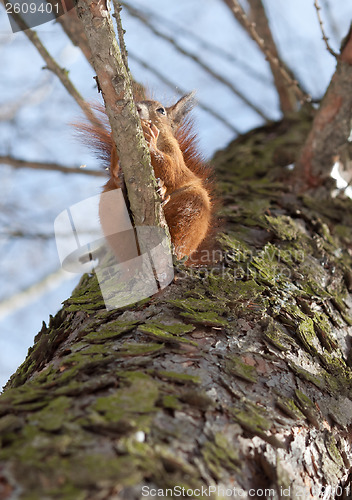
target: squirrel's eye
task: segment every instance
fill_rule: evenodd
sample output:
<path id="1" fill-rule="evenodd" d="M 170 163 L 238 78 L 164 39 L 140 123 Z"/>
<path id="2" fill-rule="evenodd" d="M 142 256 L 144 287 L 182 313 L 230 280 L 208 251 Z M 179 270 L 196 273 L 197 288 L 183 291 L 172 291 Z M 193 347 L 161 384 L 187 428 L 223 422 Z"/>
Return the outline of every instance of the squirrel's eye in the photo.
<path id="1" fill-rule="evenodd" d="M 165 108 L 161 107 L 156 110 L 156 111 L 161 114 L 164 115 L 166 115 L 166 111 Z"/>

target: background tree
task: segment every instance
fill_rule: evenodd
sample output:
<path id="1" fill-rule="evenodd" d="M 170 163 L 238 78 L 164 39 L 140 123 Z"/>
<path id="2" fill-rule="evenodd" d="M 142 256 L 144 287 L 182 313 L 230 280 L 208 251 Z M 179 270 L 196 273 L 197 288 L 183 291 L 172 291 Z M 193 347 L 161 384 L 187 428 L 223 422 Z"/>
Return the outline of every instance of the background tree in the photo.
<path id="1" fill-rule="evenodd" d="M 84 276 L 71 298 L 38 336 L 28 358 L 12 378 L 0 402 L 2 497 L 41 498 L 139 498 L 151 488 L 183 487 L 192 490 L 203 487 L 234 488 L 255 497 L 298 498 L 298 495 L 329 498 L 350 497 L 349 461 L 351 455 L 347 431 L 351 416 L 350 319 L 351 258 L 349 252 L 351 237 L 350 200 L 342 194 L 331 198 L 324 168 L 317 187 L 306 174 L 304 152 L 311 142 L 311 136 L 325 128 L 327 112 L 344 110 L 343 119 L 348 121 L 349 95 L 342 91 L 339 109 L 330 105 L 331 86 L 311 127 L 313 109 L 304 109 L 292 115 L 285 109 L 286 119 L 241 136 L 214 158 L 224 202 L 222 213 L 229 224 L 220 240 L 225 260 L 215 267 L 194 271 L 179 267 L 177 281 L 156 298 L 130 308 L 106 312 L 95 277 Z M 351 69 L 350 55 L 352 34 L 347 35 L 332 85 L 333 93 Z M 349 164 L 339 152 L 343 144 L 348 146 L 345 122 L 329 146 L 346 168 Z M 300 163 L 303 170 L 290 176 L 290 169 L 311 129 Z M 295 93 L 280 94 L 280 102 L 299 104 Z M 253 36 L 265 37 L 248 25 L 248 15 L 241 20 Z M 302 181 L 299 188 L 315 187 L 309 192 L 296 191 L 297 177 Z"/>

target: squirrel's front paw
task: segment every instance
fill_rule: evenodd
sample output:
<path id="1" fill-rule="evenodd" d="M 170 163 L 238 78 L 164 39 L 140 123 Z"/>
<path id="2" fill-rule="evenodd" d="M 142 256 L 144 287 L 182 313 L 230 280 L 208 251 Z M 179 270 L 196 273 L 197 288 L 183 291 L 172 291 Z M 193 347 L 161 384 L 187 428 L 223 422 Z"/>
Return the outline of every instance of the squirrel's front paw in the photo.
<path id="1" fill-rule="evenodd" d="M 170 195 L 166 196 L 167 189 L 162 179 L 158 178 L 157 181 L 158 188 L 157 191 L 162 200 L 162 206 L 164 206 L 170 199 Z"/>
<path id="2" fill-rule="evenodd" d="M 141 120 L 142 124 L 142 128 L 144 135 L 146 141 L 150 150 L 156 150 L 157 148 L 157 141 L 159 134 L 159 130 L 151 121 L 147 120 Z"/>

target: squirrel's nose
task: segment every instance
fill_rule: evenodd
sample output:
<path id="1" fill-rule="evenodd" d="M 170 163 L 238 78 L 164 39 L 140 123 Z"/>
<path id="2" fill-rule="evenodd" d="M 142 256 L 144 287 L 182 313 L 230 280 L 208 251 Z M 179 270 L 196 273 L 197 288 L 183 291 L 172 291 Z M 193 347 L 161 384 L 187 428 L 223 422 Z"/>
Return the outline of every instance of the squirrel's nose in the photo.
<path id="1" fill-rule="evenodd" d="M 140 119 L 145 120 L 149 119 L 149 115 L 148 110 L 144 104 L 138 103 L 137 102 L 136 107 L 137 111 L 140 117 Z"/>

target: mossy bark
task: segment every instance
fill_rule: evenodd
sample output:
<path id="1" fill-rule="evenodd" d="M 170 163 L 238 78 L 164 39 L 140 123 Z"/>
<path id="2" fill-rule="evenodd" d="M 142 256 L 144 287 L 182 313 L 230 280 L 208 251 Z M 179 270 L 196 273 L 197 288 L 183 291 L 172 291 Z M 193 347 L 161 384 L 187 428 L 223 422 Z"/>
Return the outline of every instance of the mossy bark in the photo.
<path id="1" fill-rule="evenodd" d="M 152 497 L 157 489 L 160 497 L 179 495 L 207 498 L 232 491 L 233 497 L 296 499 L 317 498 L 325 491 L 324 499 L 350 498 L 350 467 L 352 455 L 348 430 L 352 423 L 352 380 L 350 335 L 352 330 L 351 287 L 352 202 L 340 196 L 321 199 L 296 195 L 290 191 L 288 164 L 292 163 L 311 126 L 311 119 L 303 114 L 242 136 L 214 158 L 224 202 L 221 212 L 228 222 L 225 232 L 218 237 L 224 260 L 211 267 L 195 270 L 179 266 L 175 282 L 154 297 L 127 309 L 106 311 L 95 276 L 85 276 L 61 310 L 37 336 L 25 362 L 12 377 L 0 399 L 0 498 L 93 500 L 118 498 L 131 500 Z"/>

